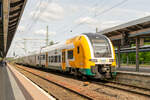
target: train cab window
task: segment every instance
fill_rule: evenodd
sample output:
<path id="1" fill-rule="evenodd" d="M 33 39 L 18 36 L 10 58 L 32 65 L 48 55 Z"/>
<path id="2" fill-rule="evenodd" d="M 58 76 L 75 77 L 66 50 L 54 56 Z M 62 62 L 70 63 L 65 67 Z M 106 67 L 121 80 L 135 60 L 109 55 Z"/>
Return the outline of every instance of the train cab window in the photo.
<path id="1" fill-rule="evenodd" d="M 40 60 L 40 56 L 38 56 L 38 60 Z"/>
<path id="2" fill-rule="evenodd" d="M 111 57 L 112 55 L 111 50 L 111 46 L 108 39 L 104 36 L 103 35 L 95 34 L 86 34 L 88 37 L 90 41 L 93 48 L 93 52 L 95 57 L 97 58 L 104 57 Z"/>
<path id="3" fill-rule="evenodd" d="M 73 59 L 73 50 L 70 50 L 66 53 L 68 53 L 68 59 Z"/>
<path id="4" fill-rule="evenodd" d="M 77 50 L 78 55 L 80 53 L 80 49 L 78 45 Z"/>

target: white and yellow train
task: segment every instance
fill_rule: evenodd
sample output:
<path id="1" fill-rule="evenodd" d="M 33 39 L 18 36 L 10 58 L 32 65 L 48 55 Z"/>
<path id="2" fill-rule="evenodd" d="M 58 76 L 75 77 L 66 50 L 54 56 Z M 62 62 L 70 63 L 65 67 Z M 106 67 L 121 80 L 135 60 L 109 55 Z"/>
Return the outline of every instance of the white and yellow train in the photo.
<path id="1" fill-rule="evenodd" d="M 26 65 L 42 67 L 57 70 L 59 70 L 72 73 L 79 75 L 87 76 L 91 76 L 97 78 L 111 78 L 111 76 L 116 74 L 115 70 L 116 64 L 114 48 L 109 38 L 105 37 L 107 36 L 92 33 L 88 33 L 86 34 L 82 34 L 68 40 L 67 41 L 52 45 L 41 49 L 38 53 L 31 55 L 19 58 L 17 61 L 17 63 L 18 63 Z"/>

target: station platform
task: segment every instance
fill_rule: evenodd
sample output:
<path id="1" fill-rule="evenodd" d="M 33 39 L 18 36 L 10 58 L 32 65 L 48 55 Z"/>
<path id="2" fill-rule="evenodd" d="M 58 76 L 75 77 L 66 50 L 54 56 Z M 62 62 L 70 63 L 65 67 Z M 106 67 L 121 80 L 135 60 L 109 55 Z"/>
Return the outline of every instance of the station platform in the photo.
<path id="1" fill-rule="evenodd" d="M 150 84 L 149 86 L 150 82 L 150 67 L 143 67 L 139 68 L 139 70 L 137 73 L 136 68 L 137 67 L 133 67 L 129 66 L 131 67 L 126 66 L 122 66 L 124 67 L 117 68 L 117 72 L 116 70 L 117 74 L 115 82 L 116 81 L 119 83 L 121 83 L 135 86 L 140 87 L 142 86 L 143 88 L 150 89 Z"/>
<path id="2" fill-rule="evenodd" d="M 132 72 L 136 72 L 136 67 L 134 66 L 120 66 L 122 67 L 117 67 L 117 71 L 125 71 Z M 144 73 L 150 73 L 150 67 L 139 67 L 139 72 Z"/>
<path id="3" fill-rule="evenodd" d="M 9 65 L 7 66 L 0 66 L 0 100 L 55 100 L 55 98 L 54 98 L 44 91 L 39 87 L 32 82 L 19 72 L 14 68 Z"/>

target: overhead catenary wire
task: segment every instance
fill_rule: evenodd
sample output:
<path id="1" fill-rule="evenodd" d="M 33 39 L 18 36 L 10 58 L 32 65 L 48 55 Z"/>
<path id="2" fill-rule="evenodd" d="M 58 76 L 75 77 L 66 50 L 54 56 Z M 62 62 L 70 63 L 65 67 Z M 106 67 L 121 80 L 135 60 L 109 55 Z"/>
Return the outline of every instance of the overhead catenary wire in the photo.
<path id="1" fill-rule="evenodd" d="M 112 6 L 111 7 L 104 10 L 96 15 L 96 17 L 110 11 L 115 8 L 123 4 L 129 0 L 124 0 Z"/>
<path id="2" fill-rule="evenodd" d="M 96 16 L 94 17 L 101 16 L 99 15 L 107 12 L 113 9 L 114 8 L 118 7 L 119 6 L 129 0 L 124 0 L 114 5 L 109 8 L 103 10 L 99 13 L 94 15 Z M 70 25 L 70 24 L 66 27 L 67 26 L 62 27 L 64 31 L 62 31 L 63 32 L 67 32 L 67 30 L 69 33 L 70 30 L 68 31 L 69 28 L 71 29 L 71 31 L 76 28 L 77 28 L 83 24 L 81 23 L 78 24 L 73 26 Z M 106 2 L 102 2 L 101 7 L 102 8 L 106 6 Z M 77 18 L 79 18 L 84 15 L 83 11 Z M 96 5 L 99 6 L 97 4 L 99 3 L 97 2 L 92 6 L 94 6 L 93 9 Z M 61 32 L 61 30 L 59 31 L 56 32 Z M 74 19 L 74 21 L 75 21 L 75 20 Z M 64 27 L 65 27 L 65 28 L 64 29 Z M 74 28 L 71 28 L 72 27 Z"/>
<path id="3" fill-rule="evenodd" d="M 39 19 L 39 16 L 35 13 L 35 14 L 33 14 L 32 18 L 34 18 L 34 19 L 30 25 L 28 25 L 30 27 L 27 30 L 29 32 L 34 27 L 34 25 L 37 21 Z M 39 9 L 40 10 L 38 14 L 43 15 L 41 14 L 41 9 L 40 8 L 36 8 L 38 10 Z M 83 13 L 79 14 L 78 17 L 81 17 L 83 15 Z M 39 6 L 41 6 L 42 3 L 41 3 L 41 0 L 40 0 L 40 2 L 39 2 Z M 72 30 L 74 27 L 77 27 L 80 26 L 82 24 L 73 27 Z M 97 2 L 94 4 L 94 6 L 99 3 Z M 67 29 L 70 27 L 72 27 L 70 25 L 67 27 Z M 47 6 L 45 6 L 46 8 Z M 42 11 L 42 13 L 44 12 Z M 34 18 L 35 16 L 36 18 Z M 65 28 L 66 26 L 64 26 Z M 49 3 L 49 0 L 48 0 Z M 47 3 L 48 4 L 48 3 Z M 45 9 L 44 10 L 45 10 Z M 37 17 L 36 16 L 37 16 Z M 63 28 L 63 27 L 62 27 Z M 59 30 L 59 29 L 58 29 Z M 67 31 L 67 30 L 66 31 Z"/>
<path id="4" fill-rule="evenodd" d="M 103 10 L 97 14 L 96 13 L 94 17 L 96 17 L 108 12 L 121 5 L 128 1 L 129 0 L 124 0 L 110 7 Z M 104 7 L 105 4 L 101 5 Z"/>
<path id="5" fill-rule="evenodd" d="M 45 42 L 45 39 L 28 39 L 28 38 L 23 38 L 23 39 L 19 40 L 18 41 L 15 41 L 15 44 L 13 44 L 13 49 L 11 49 L 11 51 L 9 51 L 9 55 L 14 53 L 13 52 L 15 52 L 16 50 L 19 50 L 19 51 L 26 47 L 20 44 L 24 44 L 25 41 L 28 40 L 28 41 L 32 41 L 32 42 L 30 42 L 30 44 L 32 44 L 32 48 L 40 48 L 39 45 L 40 44 L 40 46 L 43 46 L 43 42 Z M 16 47 L 20 47 L 20 49 L 15 49 Z M 37 45 L 35 45 L 35 43 L 37 44 L 38 43 L 38 46 Z M 40 42 L 40 41 L 43 41 L 43 42 Z M 29 43 L 28 42 L 26 44 Z M 34 41 L 34 42 L 33 41 Z M 34 45 L 33 44 L 34 44 Z"/>
<path id="6" fill-rule="evenodd" d="M 47 10 L 48 6 L 48 4 L 53 0 L 46 0 L 47 4 L 46 2 L 46 6 L 45 4 L 43 9 L 41 6 L 42 6 L 42 2 L 44 2 L 40 0 L 40 2 L 38 6 L 36 7 L 38 7 L 35 11 L 32 17 L 30 18 L 33 19 L 32 24 L 31 22 L 29 26 L 28 24 L 28 28 L 26 30 L 27 33 L 30 33 L 31 29 L 33 29 L 33 28 L 39 19 L 46 10 Z"/>
<path id="7" fill-rule="evenodd" d="M 94 17 L 97 17 L 103 14 L 108 12 L 121 5 L 128 1 L 129 0 L 124 0 L 120 2 L 106 9 L 105 9 L 99 13 L 97 15 L 96 13 Z M 74 28 L 77 28 L 83 24 L 78 24 L 80 25 L 76 25 Z M 103 6 L 104 8 L 104 3 Z M 73 28 L 71 29 L 73 30 Z"/>
<path id="8" fill-rule="evenodd" d="M 64 33 L 62 32 L 67 32 L 69 28 L 73 30 L 73 29 L 82 25 L 82 23 L 80 23 L 74 26 L 71 25 L 73 24 L 70 24 L 66 26 L 65 25 L 57 30 L 60 30 L 56 32 L 60 33 L 58 32 Z M 71 22 L 73 22 L 78 18 L 79 18 L 84 15 L 84 12 L 80 12 L 80 14 L 75 18 L 76 19 Z M 105 0 L 103 0 L 103 3 L 101 0 L 102 4 L 99 6 L 104 6 L 105 4 Z M 95 4 L 91 6 L 93 7 L 94 9 L 95 5 L 97 5 L 99 1 L 95 3 L 93 3 Z M 61 31 L 62 27 L 64 31 Z M 74 28 L 71 28 L 72 27 Z M 71 31 L 71 30 L 70 29 L 70 31 Z"/>
<path id="9" fill-rule="evenodd" d="M 44 6 L 46 7 L 44 8 L 41 8 L 42 2 L 40 2 L 39 9 L 39 13 L 38 10 L 35 10 L 36 13 L 37 11 L 37 15 L 32 18 L 33 20 L 28 29 L 27 28 L 27 32 L 31 31 L 31 28 L 32 30 L 34 26 L 37 22 L 39 18 L 42 14 L 41 13 L 45 12 L 43 11 L 47 9 L 44 9 L 48 6 Z M 46 4 L 48 5 L 48 3 Z M 41 1 L 42 0 L 40 0 L 40 1 Z"/>
<path id="10" fill-rule="evenodd" d="M 108 12 L 113 9 L 119 6 L 129 0 L 124 0 L 116 4 L 109 8 L 105 9 L 101 12 L 97 14 L 95 14 L 96 16 L 95 17 L 102 15 L 104 13 Z M 39 13 L 36 13 L 32 15 L 34 16 L 31 18 L 36 17 L 30 25 L 28 25 L 29 27 L 28 31 L 30 31 L 33 27 L 39 18 L 39 14 L 41 15 L 42 11 L 42 9 L 38 8 L 40 10 Z M 68 31 L 69 28 L 72 27 L 71 30 L 72 30 L 82 25 L 82 23 L 78 24 L 74 26 L 70 26 L 70 24 L 68 27 L 64 26 L 67 27 L 63 30 L 66 30 L 64 32 Z M 83 13 L 78 16 L 79 17 L 80 17 L 84 15 L 84 13 Z M 41 0 L 40 0 L 39 5 L 41 5 Z M 104 4 L 101 6 L 105 6 L 105 2 Z M 94 4 L 97 5 L 97 4 L 98 3 Z"/>
<path id="11" fill-rule="evenodd" d="M 41 6 L 42 1 L 40 0 L 39 3 L 39 5 L 38 3 L 35 9 L 35 13 L 34 11 L 32 15 L 30 18 L 30 19 L 34 19 L 37 14 L 36 10 L 37 11 L 41 8 L 38 6 Z M 25 27 L 27 27 L 31 26 L 31 22 L 28 22 Z"/>

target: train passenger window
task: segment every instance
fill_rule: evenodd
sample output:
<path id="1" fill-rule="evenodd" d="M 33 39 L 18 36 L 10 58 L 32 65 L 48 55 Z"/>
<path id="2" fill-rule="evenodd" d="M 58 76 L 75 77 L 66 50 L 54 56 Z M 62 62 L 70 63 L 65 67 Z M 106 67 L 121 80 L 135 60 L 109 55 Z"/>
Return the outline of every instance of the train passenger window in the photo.
<path id="1" fill-rule="evenodd" d="M 45 55 L 43 55 L 43 60 L 45 60 Z"/>
<path id="2" fill-rule="evenodd" d="M 50 62 L 52 62 L 52 56 L 49 57 L 51 57 Z"/>
<path id="3" fill-rule="evenodd" d="M 80 49 L 78 45 L 77 50 L 78 55 L 80 53 Z"/>
<path id="4" fill-rule="evenodd" d="M 54 56 L 54 61 L 56 64 L 57 60 L 57 56 Z"/>
<path id="5" fill-rule="evenodd" d="M 59 56 L 57 56 L 57 64 L 59 61 Z"/>
<path id="6" fill-rule="evenodd" d="M 51 56 L 51 62 L 53 62 L 53 56 Z"/>
<path id="7" fill-rule="evenodd" d="M 51 56 L 49 56 L 49 62 L 51 62 Z"/>
<path id="8" fill-rule="evenodd" d="M 54 59 L 56 60 L 54 61 L 56 64 L 57 60 L 57 57 L 56 55 Z"/>
<path id="9" fill-rule="evenodd" d="M 68 53 L 68 59 L 73 59 L 73 50 L 70 50 L 66 53 Z"/>
<path id="10" fill-rule="evenodd" d="M 59 54 L 59 62 L 61 62 L 61 56 Z"/>
<path id="11" fill-rule="evenodd" d="M 56 62 L 58 62 L 58 56 L 56 56 Z"/>

